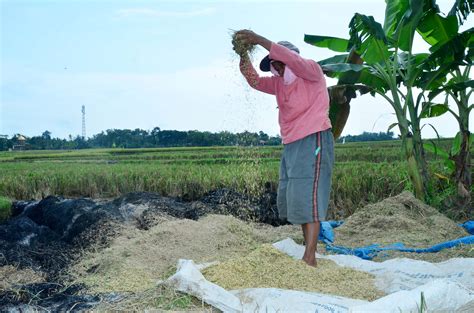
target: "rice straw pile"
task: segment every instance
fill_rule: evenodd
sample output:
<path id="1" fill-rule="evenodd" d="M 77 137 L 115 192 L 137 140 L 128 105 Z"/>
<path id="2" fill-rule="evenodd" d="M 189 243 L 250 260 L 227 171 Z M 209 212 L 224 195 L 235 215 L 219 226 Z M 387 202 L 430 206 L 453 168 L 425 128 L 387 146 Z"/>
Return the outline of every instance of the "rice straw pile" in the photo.
<path id="1" fill-rule="evenodd" d="M 381 297 L 385 294 L 375 288 L 373 275 L 340 266 L 329 260 L 318 259 L 318 264 L 316 268 L 308 266 L 302 260 L 296 260 L 281 252 L 269 245 L 263 245 L 247 256 L 234 259 L 208 268 L 203 271 L 204 276 L 209 280 L 228 290 L 250 288 L 276 288 L 296 290 L 316 292 L 358 299 L 362 299 L 371 301 Z"/>

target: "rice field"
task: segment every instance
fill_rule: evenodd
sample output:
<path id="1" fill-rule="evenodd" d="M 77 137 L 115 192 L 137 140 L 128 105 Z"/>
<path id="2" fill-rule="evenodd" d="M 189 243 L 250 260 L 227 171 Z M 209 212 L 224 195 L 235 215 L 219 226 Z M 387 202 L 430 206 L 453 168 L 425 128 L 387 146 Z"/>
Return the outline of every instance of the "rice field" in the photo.
<path id="1" fill-rule="evenodd" d="M 181 148 L 107 149 L 0 152 L 0 195 L 14 200 L 27 199 L 40 199 L 51 194 L 69 197 L 78 197 L 111 198 L 128 192 L 139 191 L 155 192 L 165 196 L 181 197 L 187 200 L 196 200 L 210 190 L 218 188 L 232 188 L 256 196 L 266 191 L 275 191 L 278 182 L 279 162 L 282 149 L 281 145 L 271 147 L 199 147 Z M 400 147 L 400 142 L 396 141 L 336 144 L 336 162 L 333 175 L 333 188 L 331 205 L 338 216 L 349 214 L 356 208 L 365 204 L 374 202 L 411 188 Z M 429 156 L 431 170 L 446 176 L 441 161 Z"/>

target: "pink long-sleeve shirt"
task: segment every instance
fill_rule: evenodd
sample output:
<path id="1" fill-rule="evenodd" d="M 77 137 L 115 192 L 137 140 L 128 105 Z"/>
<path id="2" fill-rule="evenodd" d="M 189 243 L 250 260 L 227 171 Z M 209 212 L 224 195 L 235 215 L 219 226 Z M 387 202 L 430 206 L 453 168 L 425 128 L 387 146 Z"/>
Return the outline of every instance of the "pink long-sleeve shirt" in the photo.
<path id="1" fill-rule="evenodd" d="M 302 58 L 300 55 L 283 46 L 272 42 L 270 52 L 270 59 L 280 61 L 286 64 L 293 72 L 298 77 L 290 84 L 285 86 L 283 78 L 278 76 L 264 77 L 259 76 L 249 60 L 248 62 L 241 61 L 240 65 L 240 69 L 250 86 L 258 90 L 269 94 L 276 95 L 276 98 L 279 110 L 279 121 L 281 136 L 284 145 L 298 140 L 316 132 L 326 130 L 332 127 L 329 117 L 329 97 L 323 72 L 318 63 L 312 60 Z"/>

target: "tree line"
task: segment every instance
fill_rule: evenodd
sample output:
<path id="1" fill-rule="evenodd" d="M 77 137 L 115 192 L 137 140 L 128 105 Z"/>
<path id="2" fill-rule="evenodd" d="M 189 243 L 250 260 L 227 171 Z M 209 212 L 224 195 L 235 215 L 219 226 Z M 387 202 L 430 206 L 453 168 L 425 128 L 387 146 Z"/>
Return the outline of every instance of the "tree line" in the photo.
<path id="1" fill-rule="evenodd" d="M 272 146 L 281 145 L 281 136 L 271 136 L 261 131 L 257 132 L 247 132 L 233 133 L 226 131 L 214 133 L 206 131 L 201 131 L 193 130 L 189 131 L 167 130 L 161 130 L 158 126 L 150 131 L 139 129 L 132 130 L 126 129 L 110 129 L 94 135 L 90 138 L 85 139 L 80 136 L 72 137 L 70 134 L 69 139 L 53 138 L 51 132 L 46 130 L 39 136 L 25 137 L 24 147 L 19 139 L 20 135 L 16 135 L 11 138 L 0 137 L 0 151 L 6 151 L 15 147 L 17 149 L 40 150 L 65 150 L 95 148 L 137 148 L 170 147 L 213 146 Z M 349 135 L 339 138 L 338 142 L 372 141 L 387 140 L 395 139 L 392 132 L 382 133 L 384 132 L 376 133 L 365 132 L 359 135 Z"/>
<path id="2" fill-rule="evenodd" d="M 363 132 L 362 134 L 358 135 L 348 135 L 340 137 L 337 140 L 338 143 L 349 142 L 376 141 L 381 141 L 392 140 L 396 139 L 393 132 L 389 131 L 385 132 Z"/>
<path id="3" fill-rule="evenodd" d="M 5 151 L 11 149 L 47 150 L 68 149 L 107 148 L 140 148 L 163 147 L 218 146 L 263 146 L 272 146 L 281 144 L 281 140 L 280 136 L 271 136 L 261 131 L 257 132 L 252 132 L 246 131 L 238 133 L 232 133 L 227 131 L 223 131 L 215 133 L 204 131 L 191 130 L 189 131 L 167 130 L 162 130 L 157 126 L 151 131 L 139 129 L 111 129 L 104 131 L 89 138 L 82 138 L 80 135 L 73 138 L 70 134 L 69 139 L 53 138 L 51 132 L 45 131 L 39 136 L 27 137 L 23 147 L 19 135 L 16 135 L 11 138 L 0 138 L 0 151 Z"/>

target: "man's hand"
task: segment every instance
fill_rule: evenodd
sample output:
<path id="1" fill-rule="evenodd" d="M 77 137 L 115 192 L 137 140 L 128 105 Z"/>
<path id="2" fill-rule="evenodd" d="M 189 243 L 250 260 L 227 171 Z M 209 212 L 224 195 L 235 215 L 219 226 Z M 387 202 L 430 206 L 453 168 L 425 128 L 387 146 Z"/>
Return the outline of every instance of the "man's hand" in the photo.
<path id="1" fill-rule="evenodd" d="M 244 29 L 245 30 L 240 30 L 236 32 L 236 37 L 235 35 L 236 40 L 243 42 L 245 44 L 256 45 L 260 45 L 269 51 L 271 47 L 271 41 L 262 36 L 257 34 L 253 31 Z"/>
<path id="2" fill-rule="evenodd" d="M 249 50 L 253 50 L 254 45 L 251 45 L 238 40 L 237 39 L 235 35 L 234 35 L 232 40 L 233 48 L 233 49 L 241 58 L 246 57 L 248 58 L 248 52 Z"/>
<path id="3" fill-rule="evenodd" d="M 245 30 L 240 30 L 236 32 L 236 39 L 245 43 L 254 45 L 259 44 L 259 39 L 262 37 L 252 31 L 244 29 Z"/>

